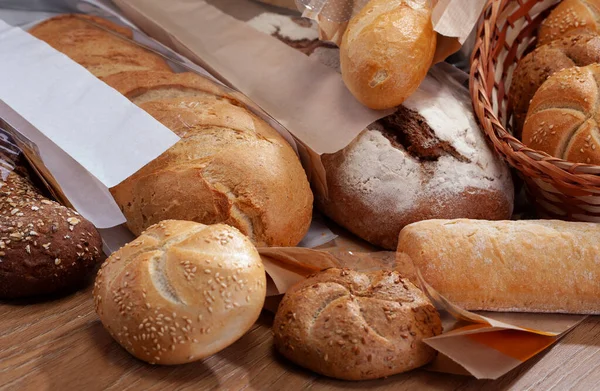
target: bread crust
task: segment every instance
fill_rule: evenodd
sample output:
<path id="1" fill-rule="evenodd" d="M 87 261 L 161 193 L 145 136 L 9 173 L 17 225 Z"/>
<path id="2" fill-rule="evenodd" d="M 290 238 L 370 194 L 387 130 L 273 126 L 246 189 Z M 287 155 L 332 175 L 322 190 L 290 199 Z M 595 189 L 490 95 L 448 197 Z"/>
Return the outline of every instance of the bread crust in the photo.
<path id="1" fill-rule="evenodd" d="M 304 171 L 293 150 L 274 129 L 244 108 L 231 104 L 229 100 L 218 96 L 208 95 L 203 90 L 199 97 L 187 96 L 146 102 L 139 106 L 181 137 L 181 141 L 111 191 L 115 199 L 127 218 L 129 228 L 137 235 L 150 225 L 165 219 L 184 219 L 210 224 L 221 222 L 235 226 L 258 245 L 281 246 L 293 246 L 300 242 L 308 230 L 312 216 L 312 194 Z M 165 91 L 162 86 L 171 82 L 156 84 L 158 90 Z M 188 89 L 194 83 L 186 83 Z"/>
<path id="2" fill-rule="evenodd" d="M 356 16 L 351 19 L 340 44 L 340 60 L 342 76 L 347 87 L 360 102 L 373 109 L 385 109 L 398 106 L 415 91 L 426 75 L 432 63 L 436 45 L 436 34 L 433 29 L 431 18 L 431 9 L 426 1 L 384 0 L 370 0 Z"/>
<path id="3" fill-rule="evenodd" d="M 362 273 L 347 269 L 332 268 L 311 276 L 288 290 L 279 306 L 273 325 L 275 348 L 293 362 L 323 375 L 346 380 L 363 380 L 384 377 L 417 368 L 431 361 L 436 355 L 435 351 L 424 343 L 423 339 L 440 334 L 442 330 L 440 318 L 436 310 L 421 291 L 396 271 L 381 271 Z"/>
<path id="4" fill-rule="evenodd" d="M 89 278 L 102 258 L 102 242 L 99 234 L 93 225 L 74 211 L 46 198 L 34 188 L 29 180 L 15 173 L 10 173 L 4 181 L 0 179 L 0 298 L 15 298 L 46 295 L 78 288 Z"/>
<path id="5" fill-rule="evenodd" d="M 584 32 L 598 32 L 598 23 L 600 20 L 600 0 L 562 0 L 552 11 L 539 27 L 538 36 L 538 45 L 544 45 L 561 38 L 567 34 L 576 34 Z"/>
<path id="6" fill-rule="evenodd" d="M 600 164 L 600 139 L 598 135 L 598 121 L 600 117 L 598 106 L 600 102 L 598 84 L 600 77 L 600 65 L 594 64 L 583 67 L 574 67 L 557 72 L 547 79 L 538 90 L 532 100 L 523 129 L 523 143 L 533 149 L 540 150 L 559 158 L 578 163 Z"/>
<path id="7" fill-rule="evenodd" d="M 163 58 L 145 49 L 85 22 L 88 19 L 127 37 L 132 38 L 131 30 L 98 17 L 83 17 L 79 15 L 61 15 L 45 21 L 32 28 L 29 33 L 53 47 L 84 67 L 97 77 L 104 77 L 118 72 L 140 70 L 171 71 L 170 67 Z"/>
<path id="8" fill-rule="evenodd" d="M 600 257 L 600 225 L 591 223 L 567 222 L 554 220 L 488 221 L 460 219 L 456 220 L 433 220 L 418 222 L 405 227 L 400 234 L 397 253 L 410 257 L 425 280 L 437 291 L 455 304 L 469 310 L 480 310 L 514 312 L 547 312 L 593 314 L 600 314 Z"/>
<path id="9" fill-rule="evenodd" d="M 196 361 L 220 351 L 234 342 L 249 330 L 260 314 L 266 294 L 266 276 L 259 254 L 250 241 L 235 228 L 221 224 L 207 226 L 193 222 L 167 220 L 151 227 L 139 237 L 111 255 L 102 266 L 97 276 L 93 293 L 96 311 L 108 332 L 135 357 L 154 364 L 178 364 Z"/>
<path id="10" fill-rule="evenodd" d="M 516 137 L 520 137 L 530 103 L 537 90 L 551 75 L 558 71 L 575 66 L 583 66 L 600 62 L 600 36 L 593 32 L 584 32 L 580 34 L 568 35 L 537 48 L 520 60 L 513 74 L 509 94 L 509 100 L 514 116 L 514 133 Z"/>

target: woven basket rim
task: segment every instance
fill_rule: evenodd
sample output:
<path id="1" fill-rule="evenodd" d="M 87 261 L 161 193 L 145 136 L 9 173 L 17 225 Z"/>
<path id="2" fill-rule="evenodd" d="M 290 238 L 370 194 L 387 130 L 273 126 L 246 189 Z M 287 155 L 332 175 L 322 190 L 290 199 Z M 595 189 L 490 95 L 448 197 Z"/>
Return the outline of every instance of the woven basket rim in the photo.
<path id="1" fill-rule="evenodd" d="M 497 31 L 496 27 L 501 6 L 504 0 L 488 0 L 479 19 L 476 40 L 471 58 L 470 75 L 470 91 L 475 113 L 484 131 L 499 152 L 517 160 L 523 165 L 534 171 L 538 171 L 551 178 L 556 177 L 558 169 L 562 178 L 561 182 L 566 181 L 581 185 L 584 181 L 586 186 L 597 187 L 600 191 L 600 165 L 571 162 L 528 147 L 510 133 L 502 124 L 499 118 L 486 94 L 488 75 L 484 72 L 488 64 L 488 58 L 483 58 L 486 51 L 484 45 L 491 47 L 491 43 L 494 38 L 493 34 Z M 507 158 L 509 164 L 518 170 L 524 171 L 516 166 Z M 519 1 L 519 6 L 523 2 Z"/>

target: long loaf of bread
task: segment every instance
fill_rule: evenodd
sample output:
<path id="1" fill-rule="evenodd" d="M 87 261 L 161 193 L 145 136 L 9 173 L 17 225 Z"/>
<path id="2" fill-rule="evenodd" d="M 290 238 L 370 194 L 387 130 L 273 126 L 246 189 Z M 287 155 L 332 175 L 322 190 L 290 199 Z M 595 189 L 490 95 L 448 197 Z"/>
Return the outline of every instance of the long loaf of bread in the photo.
<path id="1" fill-rule="evenodd" d="M 543 312 L 600 314 L 600 224 L 544 220 L 540 221 L 489 221 L 460 219 L 456 220 L 431 220 L 414 223 L 404 228 L 399 235 L 398 253 L 399 257 L 409 256 L 426 281 L 441 294 L 456 304 L 468 310 L 480 310 L 526 312 Z"/>

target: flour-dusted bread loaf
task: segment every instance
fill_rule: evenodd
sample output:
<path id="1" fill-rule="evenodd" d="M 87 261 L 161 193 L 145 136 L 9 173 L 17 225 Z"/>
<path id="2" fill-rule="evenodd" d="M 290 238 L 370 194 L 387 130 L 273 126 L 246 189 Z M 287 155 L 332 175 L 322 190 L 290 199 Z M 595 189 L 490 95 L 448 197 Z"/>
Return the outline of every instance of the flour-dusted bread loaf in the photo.
<path id="1" fill-rule="evenodd" d="M 575 67 L 563 70 L 554 74 L 545 81 L 533 97 L 525 122 L 522 135 L 523 143 L 534 149 L 543 151 L 555 157 L 578 163 L 600 164 L 600 141 L 597 136 L 600 113 L 598 109 L 600 102 L 598 83 L 600 79 L 600 65 L 594 64 L 584 67 Z"/>
<path id="2" fill-rule="evenodd" d="M 260 314 L 266 294 L 266 276 L 259 254 L 250 241 L 235 228 L 221 224 L 209 226 L 191 222 L 168 220 L 152 226 L 139 237 L 111 255 L 102 266 L 97 276 L 93 292 L 96 311 L 106 329 L 121 345 L 137 358 L 154 364 L 180 364 L 198 360 L 215 353 L 233 343 L 248 331 Z"/>
<path id="3" fill-rule="evenodd" d="M 531 100 L 538 89 L 551 75 L 558 71 L 575 66 L 583 66 L 600 62 L 600 35 L 594 32 L 584 32 L 579 34 L 565 36 L 548 44 L 540 46 L 520 60 L 513 74 L 509 92 L 509 102 L 512 108 L 515 120 L 514 132 L 516 137 L 520 137 L 523 126 Z"/>
<path id="4" fill-rule="evenodd" d="M 311 276 L 288 290 L 280 304 L 273 325 L 275 347 L 280 353 L 297 364 L 327 376 L 347 380 L 363 380 L 384 377 L 403 372 L 425 365 L 435 357 L 435 351 L 424 343 L 423 339 L 440 334 L 442 330 L 439 314 L 423 293 L 409 281 L 395 271 L 378 271 L 363 273 L 347 269 L 331 268 Z"/>
<path id="5" fill-rule="evenodd" d="M 100 77 L 124 71 L 143 70 L 170 71 L 168 64 L 159 56 L 147 50 L 93 25 L 97 24 L 131 39 L 132 35 L 131 30 L 117 25 L 102 18 L 78 15 L 60 15 L 40 23 L 29 30 L 30 34 L 44 41 L 87 69 L 93 74 Z"/>
<path id="6" fill-rule="evenodd" d="M 234 226 L 247 235 L 258 245 L 292 246 L 301 241 L 311 222 L 313 197 L 304 171 L 293 150 L 275 130 L 213 84 L 194 74 L 174 74 L 151 72 L 125 72 L 103 79 L 181 137 L 181 141 L 111 191 L 126 216 L 130 230 L 138 234 L 151 225 L 166 219 L 190 220 L 208 224 L 223 222 Z"/>
<path id="7" fill-rule="evenodd" d="M 418 222 L 405 227 L 401 232 L 398 245 L 398 254 L 409 256 L 425 280 L 436 290 L 454 303 L 468 310 L 600 314 L 600 224 L 546 220 L 500 221 L 459 220 L 433 220 Z"/>
<path id="8" fill-rule="evenodd" d="M 473 116 L 469 99 L 463 88 L 440 69 L 433 69 L 419 88 L 394 114 L 384 118 L 363 131 L 352 143 L 339 152 L 322 157 L 327 176 L 328 196 L 317 195 L 317 206 L 335 221 L 367 241 L 388 249 L 395 249 L 399 232 L 404 226 L 417 221 L 435 218 L 507 219 L 511 216 L 513 207 L 513 184 L 508 168 L 487 144 Z"/>
<path id="9" fill-rule="evenodd" d="M 93 225 L 76 212 L 44 197 L 32 184 L 29 180 L 15 173 L 4 176 L 5 172 L 0 172 L 0 298 L 15 298 L 46 295 L 74 289 L 80 287 L 92 273 L 102 258 L 102 242 L 99 234 Z"/>
<path id="10" fill-rule="evenodd" d="M 541 24 L 538 33 L 538 45 L 548 44 L 554 40 L 559 39 L 569 34 L 575 34 L 587 31 L 592 32 L 599 32 L 598 26 L 600 22 L 600 0 L 562 0 L 552 11 Z"/>

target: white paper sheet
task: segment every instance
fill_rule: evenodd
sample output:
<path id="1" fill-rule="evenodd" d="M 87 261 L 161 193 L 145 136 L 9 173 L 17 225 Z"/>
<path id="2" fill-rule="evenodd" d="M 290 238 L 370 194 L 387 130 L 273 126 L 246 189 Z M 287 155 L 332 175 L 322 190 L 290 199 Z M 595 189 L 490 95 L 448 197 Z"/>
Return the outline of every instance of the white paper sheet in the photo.
<path id="1" fill-rule="evenodd" d="M 176 135 L 120 94 L 64 55 L 20 29 L 0 21 L 0 100 L 6 104 L 1 107 L 1 116 L 39 147 L 44 161 L 75 208 L 99 228 L 106 228 L 120 224 L 126 221 L 106 189 L 116 185 L 162 153 L 179 140 Z"/>

